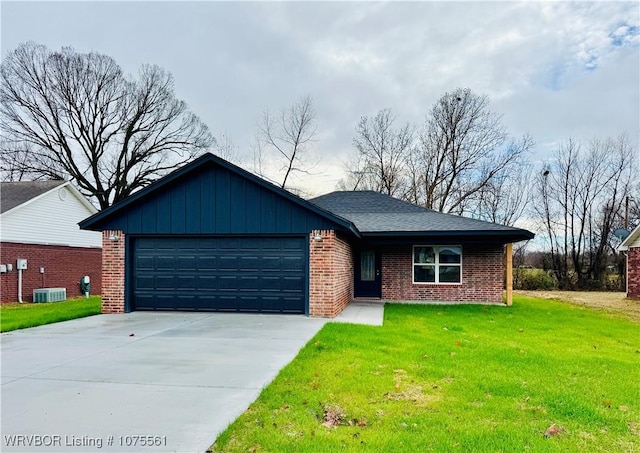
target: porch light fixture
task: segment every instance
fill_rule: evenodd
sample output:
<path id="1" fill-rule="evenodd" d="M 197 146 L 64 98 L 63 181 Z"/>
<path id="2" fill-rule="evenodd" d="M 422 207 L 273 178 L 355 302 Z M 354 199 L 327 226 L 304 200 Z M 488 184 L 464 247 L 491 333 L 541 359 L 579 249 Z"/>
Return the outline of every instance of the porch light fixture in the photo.
<path id="1" fill-rule="evenodd" d="M 109 241 L 115 242 L 120 240 L 120 236 L 114 235 L 110 235 L 108 239 L 109 239 Z"/>
<path id="2" fill-rule="evenodd" d="M 314 237 L 315 242 L 316 241 L 319 242 L 323 241 L 323 237 L 319 234 Z"/>

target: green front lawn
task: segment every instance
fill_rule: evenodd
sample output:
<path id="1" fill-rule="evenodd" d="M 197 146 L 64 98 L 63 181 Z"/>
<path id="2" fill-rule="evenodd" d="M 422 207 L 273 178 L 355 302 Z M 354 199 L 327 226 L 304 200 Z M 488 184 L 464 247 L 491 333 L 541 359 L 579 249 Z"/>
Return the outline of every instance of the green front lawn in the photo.
<path id="1" fill-rule="evenodd" d="M 640 324 L 551 300 L 516 297 L 512 308 L 492 306 L 452 306 L 386 305 L 384 327 L 375 327 L 328 323 L 262 393 L 251 407 L 218 437 L 212 451 L 307 451 L 320 452 L 339 451 L 536 452 L 640 452 Z"/>
<path id="2" fill-rule="evenodd" d="M 0 309 L 0 331 L 5 332 L 78 318 L 99 314 L 101 311 L 101 296 L 93 296 L 87 299 L 83 298 L 73 299 L 61 302 L 43 303 L 3 304 Z"/>

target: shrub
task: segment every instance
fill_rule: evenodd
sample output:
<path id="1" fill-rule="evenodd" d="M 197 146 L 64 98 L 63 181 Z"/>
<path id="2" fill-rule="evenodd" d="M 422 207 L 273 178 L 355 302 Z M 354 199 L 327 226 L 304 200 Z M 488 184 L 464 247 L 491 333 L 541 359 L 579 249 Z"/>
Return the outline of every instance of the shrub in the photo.
<path id="1" fill-rule="evenodd" d="M 617 274 L 609 274 L 605 276 L 604 289 L 608 291 L 625 291 L 625 284 L 624 280 L 621 275 Z"/>
<path id="2" fill-rule="evenodd" d="M 557 288 L 557 281 L 551 271 L 545 271 L 541 269 L 536 269 L 518 268 L 513 270 L 514 277 L 513 280 L 515 289 L 526 290 L 551 290 Z"/>

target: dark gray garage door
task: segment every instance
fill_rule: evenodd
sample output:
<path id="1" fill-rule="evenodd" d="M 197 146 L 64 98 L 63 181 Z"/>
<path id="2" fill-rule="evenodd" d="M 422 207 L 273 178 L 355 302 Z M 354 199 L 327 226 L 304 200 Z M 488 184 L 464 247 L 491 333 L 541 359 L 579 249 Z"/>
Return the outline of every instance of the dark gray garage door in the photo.
<path id="1" fill-rule="evenodd" d="M 134 238 L 133 246 L 132 310 L 185 310 L 287 313 L 305 313 L 306 241 L 304 237 L 268 238 L 175 238 Z"/>

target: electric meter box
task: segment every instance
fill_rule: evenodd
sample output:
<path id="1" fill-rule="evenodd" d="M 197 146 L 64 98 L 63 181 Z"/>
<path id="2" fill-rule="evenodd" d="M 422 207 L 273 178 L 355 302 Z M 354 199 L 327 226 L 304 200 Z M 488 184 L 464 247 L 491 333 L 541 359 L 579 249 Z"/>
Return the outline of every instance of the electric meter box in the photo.
<path id="1" fill-rule="evenodd" d="M 19 270 L 27 270 L 27 259 L 17 259 L 16 265 L 16 269 Z"/>

